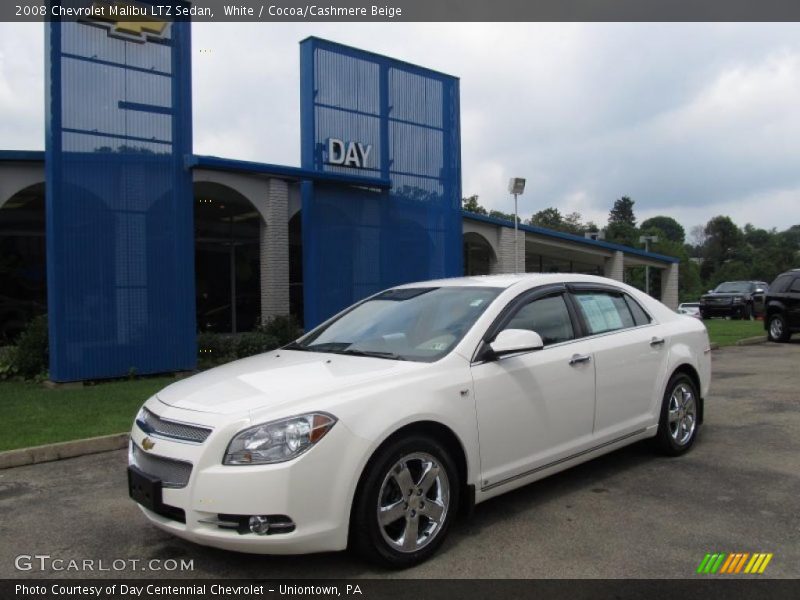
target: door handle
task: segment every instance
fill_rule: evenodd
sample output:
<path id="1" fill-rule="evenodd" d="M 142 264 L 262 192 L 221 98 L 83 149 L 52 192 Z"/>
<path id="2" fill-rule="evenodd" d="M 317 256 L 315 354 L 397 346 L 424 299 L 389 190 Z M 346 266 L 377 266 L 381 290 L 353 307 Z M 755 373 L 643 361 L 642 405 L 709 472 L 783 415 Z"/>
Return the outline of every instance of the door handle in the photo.
<path id="1" fill-rule="evenodd" d="M 586 355 L 575 354 L 570 358 L 569 365 L 573 365 L 590 362 L 591 360 L 591 355 L 585 354 Z"/>
<path id="2" fill-rule="evenodd" d="M 665 342 L 664 338 L 653 337 L 650 342 L 650 346 L 654 347 L 663 345 Z"/>

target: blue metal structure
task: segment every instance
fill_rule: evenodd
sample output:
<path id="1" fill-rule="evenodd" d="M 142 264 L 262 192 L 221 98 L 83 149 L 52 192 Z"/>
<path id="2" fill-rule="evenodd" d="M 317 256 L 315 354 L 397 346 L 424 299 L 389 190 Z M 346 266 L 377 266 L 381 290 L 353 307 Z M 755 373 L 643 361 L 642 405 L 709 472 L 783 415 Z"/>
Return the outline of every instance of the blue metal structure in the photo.
<path id="1" fill-rule="evenodd" d="M 312 37 L 301 42 L 301 120 L 302 168 L 328 174 L 362 175 L 391 181 L 391 188 L 334 185 L 319 178 L 302 182 L 303 265 L 306 327 L 314 326 L 355 301 L 387 287 L 410 281 L 461 275 L 462 255 L 459 79 L 383 56 Z M 333 153 L 331 139 L 340 141 L 342 150 L 352 151 L 353 160 L 342 163 Z"/>
<path id="2" fill-rule="evenodd" d="M 53 22 L 46 24 L 46 207 L 48 302 L 50 334 L 50 377 L 57 382 L 121 376 L 130 372 L 151 373 L 194 368 L 196 359 L 193 233 L 191 172 L 184 166 L 184 156 L 191 153 L 190 23 L 186 22 L 156 23 L 132 33 L 110 22 Z"/>

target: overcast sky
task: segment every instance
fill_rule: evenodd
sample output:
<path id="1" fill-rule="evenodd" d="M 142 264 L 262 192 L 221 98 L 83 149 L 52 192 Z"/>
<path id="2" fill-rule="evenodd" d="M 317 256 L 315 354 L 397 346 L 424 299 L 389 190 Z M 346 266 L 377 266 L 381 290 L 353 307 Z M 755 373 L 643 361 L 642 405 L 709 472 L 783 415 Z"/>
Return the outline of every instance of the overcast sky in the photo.
<path id="1" fill-rule="evenodd" d="M 536 211 L 552 205 L 567 213 L 575 210 L 603 225 L 614 199 L 625 194 L 634 199 L 639 220 L 658 214 L 672 215 L 688 229 L 718 214 L 729 214 L 737 223 L 782 229 L 800 222 L 800 24 L 335 24 L 194 24 L 193 28 L 194 152 L 203 154 L 299 166 L 299 40 L 316 35 L 416 63 L 461 77 L 463 195 L 479 194 L 482 205 L 510 212 L 514 204 L 505 191 L 509 176 L 527 177 L 528 186 L 520 201 L 520 213 L 526 218 Z M 7 149 L 43 149 L 43 26 L 2 23 L 0 29 L 0 147 Z"/>

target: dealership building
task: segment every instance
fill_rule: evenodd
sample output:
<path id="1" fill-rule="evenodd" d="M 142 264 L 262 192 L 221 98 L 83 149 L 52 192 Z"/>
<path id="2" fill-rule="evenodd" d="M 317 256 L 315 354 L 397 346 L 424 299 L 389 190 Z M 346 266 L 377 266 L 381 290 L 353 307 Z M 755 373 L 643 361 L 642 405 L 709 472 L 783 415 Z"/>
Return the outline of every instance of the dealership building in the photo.
<path id="1" fill-rule="evenodd" d="M 106 21 L 47 23 L 45 152 L 0 150 L 0 328 L 0 345 L 7 342 L 31 314 L 47 312 L 50 332 L 50 377 L 57 382 L 81 380 L 192 369 L 196 366 L 197 332 L 243 333 L 270 316 L 294 314 L 308 329 L 363 297 L 396 284 L 434 278 L 516 272 L 582 272 L 623 280 L 626 268 L 645 265 L 660 271 L 660 299 L 675 308 L 678 297 L 678 259 L 637 249 L 522 224 L 516 233 L 512 223 L 461 210 L 459 79 L 429 69 L 316 38 L 301 41 L 301 167 L 283 166 L 192 153 L 190 23 L 132 24 Z"/>

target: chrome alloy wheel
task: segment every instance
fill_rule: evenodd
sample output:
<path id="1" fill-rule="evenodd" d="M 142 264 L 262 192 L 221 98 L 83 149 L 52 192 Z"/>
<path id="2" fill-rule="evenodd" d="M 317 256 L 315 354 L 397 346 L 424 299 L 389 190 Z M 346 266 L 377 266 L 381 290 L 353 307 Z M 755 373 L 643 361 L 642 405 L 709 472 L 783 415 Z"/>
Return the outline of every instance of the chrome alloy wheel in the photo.
<path id="1" fill-rule="evenodd" d="M 783 335 L 783 321 L 779 318 L 773 317 L 769 324 L 769 329 L 771 338 L 775 340 L 780 339 Z"/>
<path id="2" fill-rule="evenodd" d="M 432 455 L 422 452 L 417 452 L 405 456 L 395 463 L 384 478 L 378 496 L 377 517 L 380 531 L 385 541 L 392 547 L 401 552 L 410 553 L 421 549 L 431 542 L 439 532 L 446 519 L 450 500 L 450 489 L 446 471 Z"/>
<path id="3" fill-rule="evenodd" d="M 686 444 L 691 440 L 695 430 L 697 421 L 697 411 L 694 393 L 690 387 L 684 383 L 680 383 L 674 388 L 670 397 L 668 409 L 668 417 L 669 431 L 672 438 L 677 445 L 682 446 Z"/>

